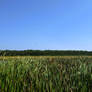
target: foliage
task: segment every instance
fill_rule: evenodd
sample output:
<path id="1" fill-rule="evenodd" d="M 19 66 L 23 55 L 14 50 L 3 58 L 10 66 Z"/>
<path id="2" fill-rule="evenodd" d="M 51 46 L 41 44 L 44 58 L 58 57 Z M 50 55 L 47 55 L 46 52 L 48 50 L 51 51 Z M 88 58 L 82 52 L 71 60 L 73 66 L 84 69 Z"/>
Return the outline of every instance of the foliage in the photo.
<path id="1" fill-rule="evenodd" d="M 87 51 L 70 51 L 72 50 L 69 51 L 65 50 L 67 51 L 59 50 L 26 50 L 22 51 L 10 50 L 1 50 L 0 52 L 0 56 L 67 56 L 65 55 L 69 56 L 73 56 L 78 55 L 76 56 L 80 55 L 78 56 L 83 55 L 84 56 L 85 55 L 92 56 L 92 52 L 90 51 L 91 52 Z"/>

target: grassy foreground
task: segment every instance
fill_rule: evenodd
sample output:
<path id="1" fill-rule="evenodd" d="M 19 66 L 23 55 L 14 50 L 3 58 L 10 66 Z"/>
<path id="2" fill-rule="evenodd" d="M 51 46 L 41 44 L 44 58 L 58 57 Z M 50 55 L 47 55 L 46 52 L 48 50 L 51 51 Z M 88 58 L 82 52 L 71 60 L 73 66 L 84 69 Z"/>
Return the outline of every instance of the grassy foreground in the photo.
<path id="1" fill-rule="evenodd" d="M 92 92 L 92 57 L 79 57 L 63 56 L 65 57 L 59 56 L 55 57 L 46 56 L 46 57 L 41 56 L 39 57 L 0 57 L 0 92 Z"/>

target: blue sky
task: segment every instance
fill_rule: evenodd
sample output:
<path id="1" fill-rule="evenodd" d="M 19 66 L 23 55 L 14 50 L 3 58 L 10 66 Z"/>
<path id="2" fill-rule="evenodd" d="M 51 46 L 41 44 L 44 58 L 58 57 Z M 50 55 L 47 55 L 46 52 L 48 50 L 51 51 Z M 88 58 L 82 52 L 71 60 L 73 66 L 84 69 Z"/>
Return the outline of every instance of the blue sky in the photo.
<path id="1" fill-rule="evenodd" d="M 0 49 L 14 49 L 18 50 L 31 49 L 39 49 L 44 50 L 44 49 L 71 50 L 92 50 L 92 0 L 0 0 Z"/>

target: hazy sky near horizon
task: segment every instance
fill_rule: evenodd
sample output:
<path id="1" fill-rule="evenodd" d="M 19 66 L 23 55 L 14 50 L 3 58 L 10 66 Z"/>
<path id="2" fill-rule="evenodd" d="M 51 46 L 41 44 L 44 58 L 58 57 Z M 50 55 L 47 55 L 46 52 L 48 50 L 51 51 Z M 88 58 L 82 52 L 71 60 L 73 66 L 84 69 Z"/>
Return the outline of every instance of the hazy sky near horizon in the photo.
<path id="1" fill-rule="evenodd" d="M 18 50 L 29 49 L 47 49 L 74 50 L 92 50 L 92 0 L 0 0 L 0 49 L 14 49 Z"/>

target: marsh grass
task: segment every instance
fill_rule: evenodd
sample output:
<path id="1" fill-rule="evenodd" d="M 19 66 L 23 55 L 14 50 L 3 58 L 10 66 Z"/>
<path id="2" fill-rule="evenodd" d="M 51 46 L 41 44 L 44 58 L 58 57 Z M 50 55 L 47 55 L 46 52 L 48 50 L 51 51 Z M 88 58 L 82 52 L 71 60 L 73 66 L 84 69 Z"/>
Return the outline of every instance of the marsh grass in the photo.
<path id="1" fill-rule="evenodd" d="M 75 56 L 70 57 L 66 56 L 64 57 L 60 56 L 54 57 L 47 56 L 33 57 L 27 56 L 29 57 L 0 57 L 0 92 L 92 92 L 92 57 L 79 57 Z"/>

